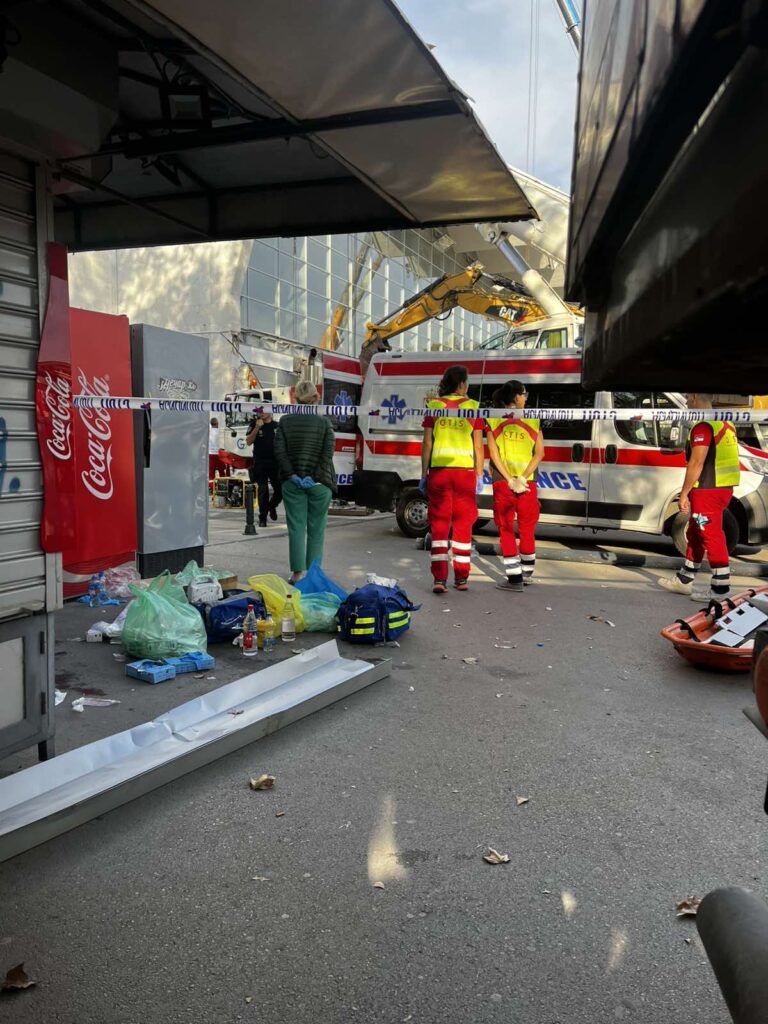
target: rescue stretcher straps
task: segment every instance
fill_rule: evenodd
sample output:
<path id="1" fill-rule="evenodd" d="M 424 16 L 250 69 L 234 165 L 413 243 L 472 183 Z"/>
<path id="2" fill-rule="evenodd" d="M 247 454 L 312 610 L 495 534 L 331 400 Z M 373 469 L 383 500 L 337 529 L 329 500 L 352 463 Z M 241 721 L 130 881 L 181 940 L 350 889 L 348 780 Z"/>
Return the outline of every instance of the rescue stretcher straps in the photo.
<path id="1" fill-rule="evenodd" d="M 265 412 L 281 415 L 290 413 L 329 416 L 341 419 L 366 415 L 386 420 L 390 426 L 406 418 L 443 417 L 471 419 L 516 418 L 586 422 L 619 421 L 665 422 L 671 421 L 695 423 L 704 420 L 748 424 L 768 425 L 768 409 L 608 409 L 596 408 L 562 409 L 543 408 L 507 409 L 503 408 L 453 409 L 410 408 L 393 405 L 367 409 L 360 406 L 337 404 L 298 405 L 263 402 L 184 400 L 134 397 L 99 397 L 88 395 L 75 395 L 72 400 L 72 407 L 86 409 L 220 413 L 254 414 Z"/>

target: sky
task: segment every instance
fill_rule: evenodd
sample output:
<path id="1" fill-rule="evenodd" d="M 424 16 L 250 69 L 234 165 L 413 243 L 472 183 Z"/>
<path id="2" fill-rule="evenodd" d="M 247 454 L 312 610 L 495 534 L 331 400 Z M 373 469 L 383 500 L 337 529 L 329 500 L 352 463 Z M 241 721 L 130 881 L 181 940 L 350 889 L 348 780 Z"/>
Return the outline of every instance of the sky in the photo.
<path id="1" fill-rule="evenodd" d="M 433 53 L 446 72 L 473 101 L 474 110 L 504 159 L 510 164 L 570 193 L 570 184 L 578 62 L 554 0 L 397 0 L 397 4 L 425 42 L 436 45 Z M 539 7 L 539 58 L 536 148 L 533 166 L 526 165 L 529 82 L 530 14 L 532 1 Z"/>

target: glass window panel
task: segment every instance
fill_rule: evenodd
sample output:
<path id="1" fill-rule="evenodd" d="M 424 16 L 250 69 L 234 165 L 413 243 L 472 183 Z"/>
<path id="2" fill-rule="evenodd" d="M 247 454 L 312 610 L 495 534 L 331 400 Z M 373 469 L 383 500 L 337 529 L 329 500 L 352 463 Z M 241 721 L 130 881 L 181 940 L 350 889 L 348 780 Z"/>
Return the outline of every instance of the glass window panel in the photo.
<path id="1" fill-rule="evenodd" d="M 294 301 L 293 310 L 300 316 L 306 316 L 307 312 L 307 293 L 305 289 L 297 288 L 294 293 Z"/>
<path id="2" fill-rule="evenodd" d="M 332 276 L 330 280 L 331 294 L 331 300 L 336 304 L 347 299 L 348 295 L 349 283 L 346 278 Z"/>
<path id="3" fill-rule="evenodd" d="M 389 260 L 387 263 L 387 274 L 390 282 L 395 285 L 398 286 L 403 284 L 403 263 L 399 260 Z"/>
<path id="4" fill-rule="evenodd" d="M 646 446 L 655 446 L 656 441 L 653 423 L 641 421 L 616 421 L 614 425 L 620 437 L 632 444 Z M 613 397 L 613 404 L 615 408 L 652 408 L 652 394 L 648 392 L 614 392 Z"/>
<path id="5" fill-rule="evenodd" d="M 247 291 L 249 298 L 256 299 L 271 304 L 275 304 L 277 297 L 277 280 L 258 271 L 249 270 L 247 277 Z"/>
<path id="6" fill-rule="evenodd" d="M 528 385 L 529 394 L 528 405 L 532 408 L 569 408 L 576 409 L 594 407 L 594 394 L 584 392 L 578 384 L 549 386 L 532 383 Z M 585 421 L 570 421 L 550 420 L 542 418 L 541 427 L 545 440 L 559 440 L 578 441 L 591 440 L 593 423 Z"/>
<path id="7" fill-rule="evenodd" d="M 349 261 L 347 257 L 346 252 L 342 254 L 336 251 L 332 251 L 331 256 L 331 268 L 333 273 L 347 282 L 349 279 Z"/>
<path id="8" fill-rule="evenodd" d="M 278 242 L 279 252 L 286 254 L 293 256 L 294 252 L 294 238 L 280 238 Z"/>
<path id="9" fill-rule="evenodd" d="M 322 270 L 316 269 L 311 266 L 307 268 L 307 286 L 310 291 L 322 296 L 326 296 L 328 288 L 328 275 Z"/>
<path id="10" fill-rule="evenodd" d="M 293 311 L 294 309 L 296 290 L 293 284 L 290 281 L 280 280 L 279 299 L 279 305 L 282 310 Z"/>
<path id="11" fill-rule="evenodd" d="M 335 235 L 330 236 L 330 240 L 331 248 L 335 251 L 341 253 L 346 257 L 348 251 L 349 241 L 349 236 L 345 234 Z"/>
<path id="12" fill-rule="evenodd" d="M 250 267 L 271 275 L 276 277 L 278 272 L 278 260 L 276 251 L 268 246 L 262 241 L 256 241 L 251 252 Z"/>
<path id="13" fill-rule="evenodd" d="M 279 312 L 279 333 L 281 337 L 291 340 L 295 340 L 298 332 L 298 319 L 296 314 L 282 308 Z"/>
<path id="14" fill-rule="evenodd" d="M 310 291 L 307 294 L 307 315 L 321 321 L 328 321 L 330 317 L 328 300 L 323 296 L 318 295 Z"/>
<path id="15" fill-rule="evenodd" d="M 275 314 L 275 310 L 274 306 L 253 300 L 248 300 L 248 322 L 247 326 L 252 330 L 261 331 L 272 334 L 276 333 Z"/>
<path id="16" fill-rule="evenodd" d="M 286 281 L 293 282 L 295 270 L 295 262 L 293 258 L 282 253 L 279 254 L 279 260 L 278 265 L 280 278 Z"/>
<path id="17" fill-rule="evenodd" d="M 374 294 L 383 298 L 386 294 L 386 279 L 382 268 L 379 268 L 376 273 L 373 274 L 371 281 L 371 289 Z"/>
<path id="18" fill-rule="evenodd" d="M 319 344 L 321 338 L 310 338 L 308 335 L 308 326 L 307 319 L 302 316 L 297 316 L 295 323 L 295 340 L 302 343 L 310 343 Z"/>
<path id="19" fill-rule="evenodd" d="M 322 270 L 326 270 L 328 257 L 328 249 L 325 244 L 314 238 L 308 238 L 307 259 L 309 264 Z"/>
<path id="20" fill-rule="evenodd" d="M 293 239 L 294 244 L 293 253 L 295 258 L 301 261 L 306 261 L 306 247 L 307 241 L 306 237 L 298 237 Z"/>

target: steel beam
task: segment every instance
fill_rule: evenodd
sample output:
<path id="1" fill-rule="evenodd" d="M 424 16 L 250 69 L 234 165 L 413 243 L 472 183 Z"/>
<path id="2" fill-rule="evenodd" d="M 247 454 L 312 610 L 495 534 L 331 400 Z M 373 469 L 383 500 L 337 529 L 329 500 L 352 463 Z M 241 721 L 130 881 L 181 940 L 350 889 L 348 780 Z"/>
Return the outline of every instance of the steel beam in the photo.
<path id="1" fill-rule="evenodd" d="M 372 662 L 342 658 L 333 640 L 189 701 L 147 723 L 71 751 L 0 780 L 0 862 L 55 837 L 325 707 L 391 674 L 391 660 Z"/>

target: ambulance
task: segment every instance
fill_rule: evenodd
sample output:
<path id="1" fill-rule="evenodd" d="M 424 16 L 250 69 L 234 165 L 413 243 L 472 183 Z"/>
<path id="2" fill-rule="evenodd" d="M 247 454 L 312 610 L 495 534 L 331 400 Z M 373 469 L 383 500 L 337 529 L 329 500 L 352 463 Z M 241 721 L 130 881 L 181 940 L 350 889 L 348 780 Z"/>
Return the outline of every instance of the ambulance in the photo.
<path id="1" fill-rule="evenodd" d="M 634 531 L 671 537 L 679 551 L 684 552 L 687 517 L 679 512 L 678 501 L 684 474 L 686 426 L 674 420 L 674 410 L 685 407 L 683 395 L 664 392 L 584 392 L 581 387 L 581 350 L 567 349 L 482 351 L 459 353 L 384 353 L 374 356 L 362 389 L 361 409 L 383 408 L 385 414 L 359 416 L 353 492 L 356 503 L 379 511 L 394 511 L 402 534 L 413 538 L 427 533 L 427 504 L 419 489 L 422 423 L 404 414 L 406 408 L 422 408 L 435 393 L 443 371 L 457 362 L 468 367 L 471 397 L 488 408 L 495 388 L 511 378 L 526 383 L 529 408 L 632 408 L 669 409 L 673 417 L 664 422 L 542 420 L 546 455 L 537 475 L 542 524 Z M 730 551 L 738 544 L 760 545 L 768 541 L 768 428 L 750 424 L 737 426 L 742 476 L 723 521 Z M 482 493 L 478 496 L 479 528 L 492 519 L 492 486 L 487 469 Z"/>
<path id="2" fill-rule="evenodd" d="M 254 387 L 226 394 L 225 401 L 275 402 L 281 404 L 291 404 L 295 401 L 294 392 L 295 384 L 301 379 L 310 379 L 317 386 L 322 402 L 340 407 L 339 415 L 330 417 L 335 436 L 334 468 L 338 490 L 337 499 L 351 500 L 352 494 L 356 433 L 358 428 L 358 416 L 343 414 L 343 408 L 358 406 L 361 397 L 362 379 L 359 361 L 348 356 L 319 349 L 309 349 L 309 358 L 294 358 L 290 372 L 282 366 L 275 366 L 274 371 L 283 370 L 283 380 L 290 377 L 290 382 L 267 385 L 270 375 L 269 369 L 259 368 L 264 377 L 261 387 Z M 220 431 L 220 457 L 230 468 L 230 473 L 246 476 L 252 460 L 252 450 L 245 440 L 252 415 L 232 412 L 225 415 L 224 429 Z"/>

